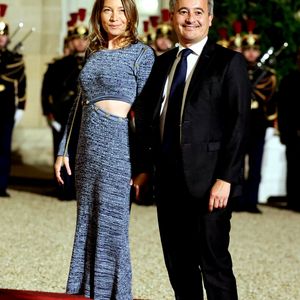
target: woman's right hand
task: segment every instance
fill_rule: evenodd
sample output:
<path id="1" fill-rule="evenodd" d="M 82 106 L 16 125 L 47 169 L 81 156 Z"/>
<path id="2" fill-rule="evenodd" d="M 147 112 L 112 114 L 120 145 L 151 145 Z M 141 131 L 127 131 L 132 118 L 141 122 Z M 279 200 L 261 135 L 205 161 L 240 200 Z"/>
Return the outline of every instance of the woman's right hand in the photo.
<path id="1" fill-rule="evenodd" d="M 63 185 L 64 183 L 64 182 L 61 176 L 61 169 L 64 164 L 67 171 L 68 175 L 72 175 L 69 163 L 69 159 L 68 157 L 58 156 L 56 160 L 54 165 L 55 175 L 58 182 L 58 183 Z"/>
<path id="2" fill-rule="evenodd" d="M 149 182 L 150 176 L 148 173 L 140 173 L 133 179 L 132 180 L 132 184 L 135 189 L 135 197 L 137 201 L 139 201 L 141 197 L 141 194 L 142 190 L 146 191 L 148 183 Z"/>

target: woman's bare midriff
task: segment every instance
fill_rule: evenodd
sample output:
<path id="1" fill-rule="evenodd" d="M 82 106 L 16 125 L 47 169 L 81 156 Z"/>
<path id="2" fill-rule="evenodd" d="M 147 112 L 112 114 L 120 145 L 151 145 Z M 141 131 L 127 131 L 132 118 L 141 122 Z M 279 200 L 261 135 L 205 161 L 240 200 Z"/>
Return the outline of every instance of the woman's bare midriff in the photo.
<path id="1" fill-rule="evenodd" d="M 131 107 L 132 106 L 128 103 L 122 101 L 114 100 L 102 100 L 97 102 L 94 104 L 102 110 L 113 115 L 124 118 L 126 117 Z"/>

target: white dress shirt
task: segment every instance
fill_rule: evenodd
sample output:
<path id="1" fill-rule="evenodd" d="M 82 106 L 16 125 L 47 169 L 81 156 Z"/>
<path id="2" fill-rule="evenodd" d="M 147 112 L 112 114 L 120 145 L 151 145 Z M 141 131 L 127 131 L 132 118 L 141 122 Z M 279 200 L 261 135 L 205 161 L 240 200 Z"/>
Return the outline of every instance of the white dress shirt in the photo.
<path id="1" fill-rule="evenodd" d="M 186 81 L 183 95 L 181 111 L 181 115 L 180 119 L 182 118 L 183 108 L 184 108 L 185 100 L 189 84 L 197 62 L 207 41 L 207 36 L 199 42 L 189 47 L 193 52 L 187 57 L 187 66 Z M 162 105 L 160 115 L 160 127 L 161 137 L 163 136 L 164 126 L 170 91 L 171 85 L 176 68 L 177 65 L 180 60 L 181 56 L 181 51 L 185 48 L 179 44 L 179 49 L 177 55 L 170 72 L 167 78 L 164 89 L 163 96 L 164 99 Z M 180 121 L 180 127 L 181 125 L 181 119 Z"/>

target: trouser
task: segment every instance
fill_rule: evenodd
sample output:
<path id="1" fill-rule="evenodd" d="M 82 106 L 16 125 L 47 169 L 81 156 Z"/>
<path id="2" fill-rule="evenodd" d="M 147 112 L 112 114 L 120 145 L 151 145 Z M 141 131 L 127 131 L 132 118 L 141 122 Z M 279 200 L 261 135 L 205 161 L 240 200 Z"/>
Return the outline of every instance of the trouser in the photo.
<path id="1" fill-rule="evenodd" d="M 286 147 L 287 169 L 287 176 L 286 183 L 288 203 L 288 207 L 299 210 L 300 208 L 300 204 L 299 189 L 298 187 L 300 175 L 299 176 L 300 168 L 300 138 L 296 138 L 293 142 L 289 143 L 287 143 Z"/>
<path id="2" fill-rule="evenodd" d="M 244 190 L 244 194 L 241 205 L 247 207 L 253 207 L 257 205 L 258 201 L 259 186 L 261 179 L 261 170 L 263 155 L 265 137 L 265 133 L 260 133 L 256 136 L 251 136 L 247 151 L 248 159 L 248 174 L 245 180 Z"/>
<path id="3" fill-rule="evenodd" d="M 9 176 L 11 163 L 11 150 L 12 136 L 13 128 L 14 124 L 12 120 L 8 122 L 0 124 L 0 190 L 4 191 L 7 189 L 8 185 Z"/>
<path id="4" fill-rule="evenodd" d="M 182 175 L 175 172 L 166 172 L 167 176 L 160 172 L 161 176 L 158 181 L 158 192 L 157 207 L 159 227 L 165 262 L 168 272 L 170 281 L 175 293 L 175 300 L 202 300 L 203 296 L 202 281 L 205 288 L 208 300 L 234 300 L 238 299 L 235 278 L 232 269 L 232 263 L 231 256 L 228 250 L 231 213 L 231 209 L 216 209 L 210 214 L 207 209 L 208 205 L 208 199 L 196 199 L 190 195 L 187 188 Z"/>

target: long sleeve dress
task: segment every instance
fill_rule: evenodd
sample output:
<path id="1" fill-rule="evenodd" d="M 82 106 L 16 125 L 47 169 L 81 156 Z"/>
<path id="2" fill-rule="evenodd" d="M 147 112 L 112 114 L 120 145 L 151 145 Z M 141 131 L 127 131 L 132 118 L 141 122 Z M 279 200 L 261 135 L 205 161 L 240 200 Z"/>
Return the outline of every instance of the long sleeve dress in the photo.
<path id="1" fill-rule="evenodd" d="M 102 100 L 114 100 L 126 102 L 132 105 L 142 90 L 151 70 L 155 58 L 153 50 L 140 41 L 125 48 L 113 50 L 101 50 L 94 53 L 89 56 L 79 76 L 79 81 L 82 93 L 82 114 L 76 155 L 75 172 L 75 178 L 78 204 L 77 209 L 77 220 L 74 244 L 67 287 L 67 293 L 74 294 L 82 294 L 97 300 L 132 300 L 131 285 L 131 268 L 128 233 L 129 221 L 131 168 L 128 129 L 128 119 L 117 116 L 100 109 L 95 103 Z M 59 155 L 63 154 L 70 122 L 60 146 Z M 72 111 L 68 119 L 72 120 Z"/>

